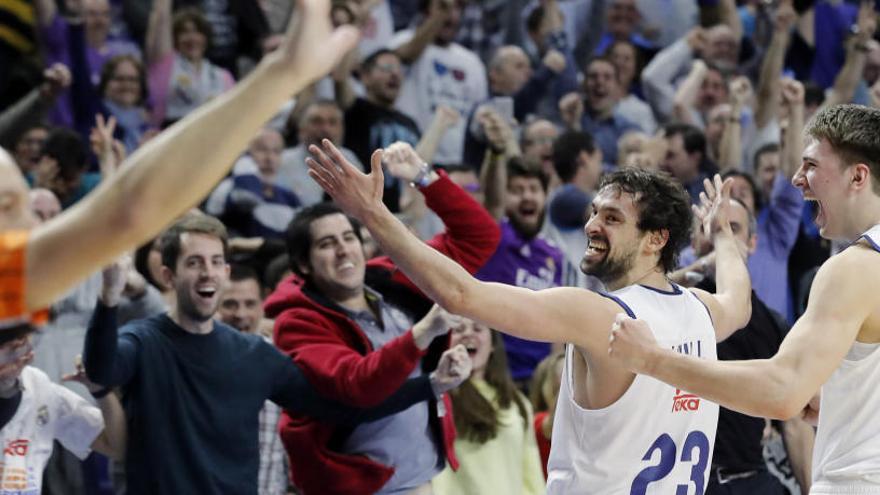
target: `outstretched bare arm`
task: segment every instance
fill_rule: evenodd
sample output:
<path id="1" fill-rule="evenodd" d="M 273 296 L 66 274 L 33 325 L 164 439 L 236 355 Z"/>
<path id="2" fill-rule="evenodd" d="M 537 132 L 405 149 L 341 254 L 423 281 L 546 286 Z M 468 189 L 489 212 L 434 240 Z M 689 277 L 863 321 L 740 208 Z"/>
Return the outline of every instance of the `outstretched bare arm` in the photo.
<path id="1" fill-rule="evenodd" d="M 202 199 L 228 171 L 249 140 L 287 98 L 330 70 L 336 62 L 356 41 L 357 29 L 347 26 L 332 30 L 329 17 L 330 0 L 300 0 L 281 48 L 266 56 L 250 76 L 232 89 L 203 106 L 142 147 L 129 158 L 118 173 L 100 185 L 96 191 L 66 212 L 33 230 L 27 253 L 27 276 L 26 301 L 29 310 L 45 307 L 81 279 L 101 268 L 123 252 L 155 236 L 163 227 Z"/>

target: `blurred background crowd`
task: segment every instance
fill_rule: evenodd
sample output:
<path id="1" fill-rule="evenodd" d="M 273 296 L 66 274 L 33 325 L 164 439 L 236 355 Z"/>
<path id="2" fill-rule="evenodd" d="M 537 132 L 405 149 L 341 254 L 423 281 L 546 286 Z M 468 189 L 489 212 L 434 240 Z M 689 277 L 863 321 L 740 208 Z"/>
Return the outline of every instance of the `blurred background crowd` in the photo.
<path id="1" fill-rule="evenodd" d="M 880 107 L 880 57 L 874 1 L 800 0 L 332 0 L 332 23 L 358 25 L 361 41 L 329 75 L 293 96 L 250 142 L 228 175 L 187 217 L 216 217 L 225 233 L 198 224 L 193 231 L 227 238 L 231 280 L 219 287 L 216 319 L 242 332 L 263 336 L 296 362 L 321 395 L 355 407 L 371 408 L 438 361 L 406 335 L 441 335 L 452 326 L 448 343 L 465 345 L 474 367 L 469 379 L 425 410 L 408 409 L 380 420 L 342 427 L 283 411 L 269 401 L 259 415 L 259 493 L 542 493 L 556 397 L 562 376 L 562 349 L 503 335 L 480 324 L 439 314 L 381 253 L 369 234 L 329 205 L 323 191 L 307 174 L 308 147 L 329 139 L 352 164 L 369 169 L 372 151 L 394 145 L 406 159 L 386 162 L 385 203 L 409 228 L 482 279 L 534 289 L 568 285 L 601 290 L 601 284 L 579 270 L 587 240 L 583 228 L 603 174 L 623 165 L 665 171 L 679 181 L 697 203 L 705 179 L 717 173 L 734 179 L 735 222 L 753 283 L 753 328 L 719 345 L 720 358 L 759 358 L 773 355 L 791 323 L 804 311 L 811 281 L 819 265 L 841 247 L 821 238 L 814 223 L 818 205 L 804 201 L 790 180 L 801 163 L 803 123 L 820 107 L 844 102 Z M 31 208 L 44 222 L 82 199 L 144 143 L 232 86 L 278 45 L 296 6 L 292 0 L 0 0 L 0 140 L 31 185 Z M 777 423 L 722 413 L 713 471 L 718 480 L 734 482 L 770 472 L 789 493 L 807 493 L 812 430 L 796 423 Z M 40 332 L 34 365 L 58 383 L 70 370 L 96 324 L 96 300 L 106 301 L 112 277 L 98 272 L 52 307 L 50 322 Z M 182 291 L 206 289 L 164 273 L 178 256 L 162 237 L 137 249 L 121 278 L 118 324 L 158 315 L 188 303 Z M 43 493 L 125 493 L 126 463 L 56 448 L 44 474 Z M 682 286 L 714 287 L 712 241 L 697 230 L 671 279 Z M 123 387 L 118 391 L 129 422 L 160 407 Z M 80 376 L 64 384 L 87 401 L 93 401 Z M 347 290 L 368 304 L 359 310 L 345 295 Z"/>

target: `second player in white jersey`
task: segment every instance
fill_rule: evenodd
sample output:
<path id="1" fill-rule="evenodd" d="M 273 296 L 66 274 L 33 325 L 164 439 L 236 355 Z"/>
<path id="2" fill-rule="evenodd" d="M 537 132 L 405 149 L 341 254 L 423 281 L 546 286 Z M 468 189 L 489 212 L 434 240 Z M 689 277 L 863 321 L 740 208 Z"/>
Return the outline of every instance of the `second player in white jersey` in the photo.
<path id="1" fill-rule="evenodd" d="M 853 493 L 880 493 L 880 423 L 875 418 L 880 405 L 880 390 L 876 387 L 880 380 L 880 343 L 866 343 L 855 341 L 841 363 L 821 389 L 822 406 L 819 413 L 819 420 L 812 468 L 813 484 L 811 493 L 820 494 Z M 880 254 L 880 225 L 875 225 L 859 238 Z"/>
<path id="2" fill-rule="evenodd" d="M 851 495 L 880 494 L 880 430 L 876 417 L 880 402 L 877 382 L 880 378 L 880 291 L 876 290 L 880 273 L 880 139 L 880 110 L 856 105 L 834 105 L 818 111 L 803 130 L 807 143 L 801 156 L 801 165 L 791 181 L 801 190 L 805 199 L 816 202 L 816 225 L 822 238 L 855 242 L 823 263 L 813 279 L 805 312 L 796 321 L 773 358 L 741 361 L 708 361 L 686 357 L 658 346 L 647 324 L 636 320 L 618 321 L 611 334 L 609 354 L 620 365 L 633 372 L 642 373 L 716 401 L 727 408 L 758 417 L 786 419 L 805 413 L 810 417 L 820 401 L 818 428 L 813 458 L 813 484 L 809 493 Z M 821 401 L 814 400 L 821 387 Z M 796 124 L 787 134 L 798 131 Z"/>
<path id="3" fill-rule="evenodd" d="M 565 368 L 555 416 L 551 452 L 548 464 L 548 494 L 666 494 L 673 493 L 702 494 L 706 486 L 717 426 L 718 406 L 650 377 L 638 375 L 629 388 L 615 403 L 600 409 L 585 409 L 574 400 L 575 383 L 584 381 L 583 360 L 575 346 L 567 346 Z M 674 285 L 672 292 L 636 285 L 616 291 L 609 295 L 619 303 L 630 317 L 638 317 L 650 321 L 657 341 L 669 349 L 704 359 L 716 360 L 715 332 L 706 306 L 690 291 Z"/>

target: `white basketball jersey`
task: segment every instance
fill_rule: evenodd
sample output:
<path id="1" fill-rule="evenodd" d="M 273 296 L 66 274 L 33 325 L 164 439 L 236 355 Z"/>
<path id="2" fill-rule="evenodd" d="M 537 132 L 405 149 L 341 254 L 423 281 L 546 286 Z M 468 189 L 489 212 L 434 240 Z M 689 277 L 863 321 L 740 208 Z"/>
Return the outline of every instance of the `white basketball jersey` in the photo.
<path id="1" fill-rule="evenodd" d="M 647 376 L 637 375 L 628 390 L 613 404 L 602 409 L 587 410 L 579 406 L 573 399 L 572 357 L 575 349 L 569 344 L 566 354 L 565 369 L 557 405 L 548 464 L 548 494 L 681 494 L 702 495 L 708 481 L 718 417 L 717 405 Z M 648 321 L 659 345 L 685 354 L 712 360 L 716 360 L 716 343 L 714 329 L 708 310 L 694 294 L 677 286 L 670 292 L 639 286 L 630 286 L 607 295 L 618 302 L 630 316 Z"/>
<path id="2" fill-rule="evenodd" d="M 35 495 L 40 493 L 44 469 L 53 449 L 53 440 L 57 440 L 80 459 L 84 459 L 90 452 L 91 444 L 104 428 L 104 421 L 100 410 L 69 390 L 52 382 L 44 372 L 27 365 L 21 372 L 22 397 L 18 408 L 11 419 L 0 431 L 0 447 L 2 451 L 2 461 L 0 465 L 0 495 Z"/>
<path id="3" fill-rule="evenodd" d="M 822 388 L 818 427 L 813 456 L 813 483 L 810 494 L 880 494 L 880 422 L 877 418 L 880 404 L 880 344 L 854 342 L 847 355 Z M 880 224 L 866 232 L 862 237 L 872 247 L 880 253 Z"/>

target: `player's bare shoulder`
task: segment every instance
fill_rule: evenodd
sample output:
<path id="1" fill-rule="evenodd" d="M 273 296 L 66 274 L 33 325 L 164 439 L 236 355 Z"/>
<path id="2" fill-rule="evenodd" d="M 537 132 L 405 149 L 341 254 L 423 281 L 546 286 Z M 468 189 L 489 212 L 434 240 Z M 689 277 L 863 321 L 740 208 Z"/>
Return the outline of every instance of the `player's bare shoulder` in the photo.
<path id="1" fill-rule="evenodd" d="M 818 271 L 812 285 L 809 298 L 809 303 L 817 304 L 826 311 L 841 310 L 851 315 L 857 315 L 863 320 L 857 337 L 857 341 L 869 343 L 880 342 L 880 291 L 877 284 L 880 279 L 880 252 L 865 240 L 860 240 L 838 254 L 828 259 Z"/>
<path id="2" fill-rule="evenodd" d="M 840 260 L 845 263 L 845 268 L 847 275 L 857 279 L 855 283 L 864 294 L 860 302 L 870 308 L 870 312 L 859 332 L 857 340 L 866 343 L 880 343 L 880 287 L 878 283 L 880 279 L 880 246 L 871 245 L 867 239 L 861 239 L 838 256 L 847 255 Z"/>

